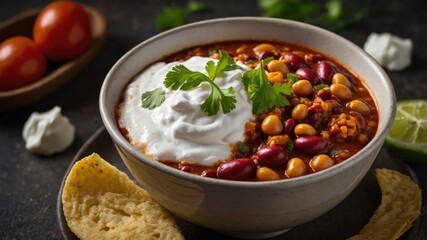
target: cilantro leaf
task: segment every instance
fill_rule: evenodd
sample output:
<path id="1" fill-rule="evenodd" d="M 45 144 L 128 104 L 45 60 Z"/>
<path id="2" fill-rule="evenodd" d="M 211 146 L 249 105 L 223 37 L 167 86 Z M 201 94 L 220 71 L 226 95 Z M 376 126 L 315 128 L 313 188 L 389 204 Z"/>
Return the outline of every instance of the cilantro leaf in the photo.
<path id="1" fill-rule="evenodd" d="M 220 58 L 216 65 L 213 61 L 209 61 L 206 66 L 205 69 L 207 72 L 210 79 L 214 79 L 217 77 L 222 77 L 223 73 L 226 71 L 234 70 L 236 69 L 240 69 L 240 67 L 236 64 L 232 58 L 228 56 L 228 55 L 225 51 L 221 50 L 219 51 L 220 55 Z"/>
<path id="2" fill-rule="evenodd" d="M 165 7 L 162 12 L 157 16 L 156 20 L 156 24 L 157 28 L 159 31 L 163 31 L 182 25 L 186 23 L 186 16 L 185 9 L 181 7 L 177 6 L 171 6 L 169 7 Z"/>
<path id="3" fill-rule="evenodd" d="M 244 143 L 240 142 L 238 144 L 237 142 L 237 147 L 240 152 L 244 154 L 246 154 L 249 150 L 249 149 Z"/>
<path id="4" fill-rule="evenodd" d="M 322 84 L 324 83 L 316 85 L 313 87 L 316 91 L 320 91 L 319 90 L 327 88 L 329 86 L 326 84 Z"/>
<path id="5" fill-rule="evenodd" d="M 142 107 L 150 109 L 153 109 L 159 106 L 164 102 L 165 98 L 165 91 L 164 91 L 160 88 L 156 88 L 155 90 L 149 91 L 146 92 L 141 95 Z"/>
<path id="6" fill-rule="evenodd" d="M 220 60 L 215 65 L 214 61 L 208 61 L 205 68 L 208 75 L 206 75 L 200 72 L 190 70 L 181 64 L 173 67 L 171 71 L 168 72 L 163 83 L 165 87 L 174 90 L 191 90 L 197 87 L 204 82 L 208 82 L 212 91 L 203 102 L 200 109 L 205 112 L 209 116 L 217 114 L 221 106 L 223 113 L 230 113 L 236 106 L 236 100 L 234 88 L 221 89 L 215 84 L 214 79 L 222 76 L 224 72 L 240 68 L 228 55 L 225 51 L 220 51 Z"/>
<path id="7" fill-rule="evenodd" d="M 294 151 L 295 149 L 294 143 L 293 141 L 289 141 L 285 148 L 286 152 L 290 153 Z"/>
<path id="8" fill-rule="evenodd" d="M 181 63 L 180 65 L 174 66 L 171 71 L 168 72 L 165 79 L 163 83 L 165 87 L 170 89 L 173 90 L 191 90 L 195 88 L 200 85 L 200 83 L 204 82 L 209 80 L 208 76 L 200 72 L 191 71 L 183 65 Z"/>
<path id="9" fill-rule="evenodd" d="M 270 61 L 274 60 L 274 57 L 272 56 L 270 57 L 266 57 L 268 58 L 262 59 L 264 60 L 264 64 L 268 64 Z"/>
<path id="10" fill-rule="evenodd" d="M 236 104 L 235 92 L 233 88 L 231 87 L 229 88 L 225 91 L 220 89 L 213 81 L 209 81 L 211 88 L 211 92 L 209 95 L 201 105 L 201 109 L 209 116 L 216 115 L 219 110 L 220 105 L 222 109 L 225 114 L 230 112 L 235 108 Z"/>
<path id="11" fill-rule="evenodd" d="M 290 95 L 291 91 L 291 87 L 290 87 L 285 84 L 281 85 L 277 83 L 273 85 L 268 82 L 264 68 L 259 66 L 258 68 L 248 71 L 244 75 L 242 79 L 243 84 L 247 87 L 250 97 L 253 103 L 253 113 L 259 114 L 268 110 L 274 107 L 282 107 L 290 104 L 285 96 L 286 95 Z M 263 60 L 260 65 L 260 66 L 264 65 Z"/>
<path id="12" fill-rule="evenodd" d="M 293 84 L 297 82 L 299 80 L 297 76 L 295 76 L 297 75 L 293 73 L 289 73 L 285 76 L 287 76 L 287 79 L 289 83 Z"/>

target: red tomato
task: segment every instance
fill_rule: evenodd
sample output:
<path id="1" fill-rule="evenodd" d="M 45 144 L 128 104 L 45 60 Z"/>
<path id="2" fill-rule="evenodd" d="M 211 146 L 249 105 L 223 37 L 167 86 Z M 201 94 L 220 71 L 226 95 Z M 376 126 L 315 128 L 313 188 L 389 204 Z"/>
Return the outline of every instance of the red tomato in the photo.
<path id="1" fill-rule="evenodd" d="M 5 91 L 21 87 L 39 79 L 45 74 L 46 68 L 46 60 L 42 53 L 31 39 L 21 36 L 13 37 L 6 40 L 0 44 L 0 91 Z"/>
<path id="2" fill-rule="evenodd" d="M 76 57 L 84 52 L 91 42 L 91 30 L 89 17 L 83 7 L 76 3 L 69 1 L 56 1 L 46 6 L 39 14 L 34 24 L 33 33 L 34 41 L 48 59 L 54 61 L 66 61 Z"/>

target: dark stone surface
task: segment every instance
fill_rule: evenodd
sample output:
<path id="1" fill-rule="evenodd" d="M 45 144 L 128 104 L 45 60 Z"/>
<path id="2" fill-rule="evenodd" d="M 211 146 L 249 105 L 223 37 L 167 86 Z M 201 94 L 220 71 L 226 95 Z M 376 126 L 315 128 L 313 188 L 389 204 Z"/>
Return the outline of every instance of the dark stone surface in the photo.
<path id="1" fill-rule="evenodd" d="M 56 200 L 64 174 L 76 153 L 96 130 L 102 126 L 98 108 L 98 95 L 103 79 L 116 60 L 134 45 L 158 33 L 155 27 L 155 19 L 165 5 L 175 4 L 185 6 L 187 1 L 152 1 L 125 0 L 119 1 L 96 0 L 83 2 L 98 9 L 106 16 L 108 27 L 107 40 L 102 50 L 88 66 L 70 82 L 48 97 L 29 107 L 15 111 L 0 113 L 0 227 L 1 239 L 63 239 L 57 220 L 56 209 Z M 397 99 L 427 98 L 427 5 L 421 0 L 409 0 L 403 1 L 393 0 L 384 2 L 377 12 L 363 21 L 337 32 L 361 47 L 370 32 L 390 32 L 402 37 L 412 38 L 414 45 L 413 62 L 410 68 L 399 72 L 388 72 L 395 87 Z M 33 111 L 44 112 L 56 105 L 61 106 L 64 113 L 77 127 L 76 138 L 71 147 L 64 152 L 50 157 L 42 157 L 33 155 L 26 150 L 21 136 L 23 125 Z M 231 16 L 258 16 L 262 13 L 257 7 L 256 1 L 230 1 L 211 0 L 205 1 L 210 7 L 210 11 L 189 16 L 189 22 L 213 18 Z M 422 213 L 415 234 L 405 235 L 404 239 L 427 239 L 427 165 L 410 165 L 418 177 L 423 190 L 423 204 Z M 40 0 L 36 1 L 0 1 L 0 22 L 26 10 L 36 7 L 41 7 L 51 1 Z M 400 161 L 383 149 L 378 158 L 382 160 Z M 329 229 L 317 229 L 319 235 L 318 239 L 323 239 Z M 337 223 L 344 228 L 349 228 L 342 219 L 337 219 Z"/>

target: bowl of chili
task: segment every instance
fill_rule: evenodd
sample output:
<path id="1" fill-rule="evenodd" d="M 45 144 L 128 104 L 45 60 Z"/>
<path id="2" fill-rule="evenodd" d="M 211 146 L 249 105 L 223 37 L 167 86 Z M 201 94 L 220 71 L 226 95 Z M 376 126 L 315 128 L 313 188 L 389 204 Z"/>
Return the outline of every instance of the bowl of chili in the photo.
<path id="1" fill-rule="evenodd" d="M 183 26 L 157 35 L 139 44 L 118 60 L 106 77 L 100 92 L 100 109 L 102 120 L 124 162 L 139 183 L 163 206 L 177 216 L 191 222 L 232 236 L 251 239 L 272 237 L 323 214 L 344 200 L 364 177 L 378 153 L 394 119 L 396 102 L 393 87 L 385 72 L 374 60 L 355 44 L 329 31 L 299 22 L 259 17 L 237 17 L 203 21 Z M 193 130 L 189 127 L 174 127 L 178 122 L 192 111 L 199 125 Z M 218 128 L 206 130 L 212 116 L 221 119 Z M 219 145 L 214 136 L 219 136 L 224 148 L 213 148 Z M 145 84 L 151 80 L 159 82 L 156 88 Z M 156 68 L 164 71 L 156 81 Z M 240 130 L 237 140 L 229 135 Z M 227 82 L 233 83 L 238 81 L 231 91 Z M 132 127 L 125 123 L 144 122 Z M 171 115 L 170 111 L 178 112 L 182 117 Z M 217 135 L 231 128 L 231 133 Z M 191 68 L 199 64 L 198 72 Z M 160 141 L 169 136 L 178 137 Z M 184 94 L 174 98 L 176 92 Z M 152 111 L 161 111 L 158 116 Z M 157 132 L 150 132 L 158 126 Z"/>

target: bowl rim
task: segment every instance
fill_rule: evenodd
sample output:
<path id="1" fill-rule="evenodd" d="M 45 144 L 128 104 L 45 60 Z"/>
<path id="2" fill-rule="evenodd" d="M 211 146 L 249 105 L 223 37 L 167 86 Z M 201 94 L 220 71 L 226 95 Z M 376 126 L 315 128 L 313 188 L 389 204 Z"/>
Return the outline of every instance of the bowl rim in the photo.
<path id="1" fill-rule="evenodd" d="M 327 35 L 345 45 L 353 51 L 357 52 L 370 66 L 374 66 L 375 73 L 385 81 L 384 92 L 388 92 L 387 97 L 391 105 L 389 110 L 390 114 L 382 129 L 378 129 L 374 137 L 363 149 L 380 149 L 383 141 L 378 141 L 385 138 L 391 128 L 396 111 L 396 98 L 393 86 L 388 76 L 384 70 L 373 58 L 357 45 L 350 41 L 332 32 L 316 26 L 291 20 L 263 17 L 253 17 L 241 16 L 239 17 L 228 17 L 211 19 L 187 24 L 155 35 L 136 45 L 127 52 L 115 63 L 106 76 L 102 85 L 99 97 L 99 107 L 102 120 L 110 136 L 113 140 L 116 146 L 124 149 L 134 157 L 148 165 L 162 172 L 193 182 L 199 182 L 204 184 L 228 187 L 251 188 L 263 188 L 267 187 L 271 188 L 282 187 L 297 187 L 324 180 L 345 170 L 357 164 L 373 152 L 371 151 L 360 151 L 348 159 L 342 162 L 320 172 L 310 174 L 294 178 L 271 181 L 243 181 L 227 180 L 203 177 L 178 170 L 149 158 L 144 155 L 124 138 L 116 126 L 116 119 L 108 119 L 108 110 L 104 104 L 107 97 L 106 92 L 109 85 L 112 80 L 112 74 L 120 69 L 126 62 L 128 57 L 130 57 L 146 45 L 163 38 L 166 38 L 181 31 L 221 22 L 226 22 L 229 24 L 234 22 L 249 21 L 261 23 L 269 23 L 273 22 L 277 24 L 292 25 L 295 27 L 304 28 L 323 35 Z M 375 94 L 370 90 L 374 96 L 374 100 L 377 101 Z M 369 89 L 369 84 L 365 82 Z M 383 116 L 379 116 L 380 121 Z M 376 107 L 379 109 L 378 102 Z M 346 67 L 351 69 L 348 65 Z"/>

